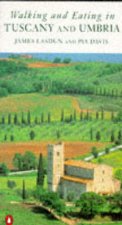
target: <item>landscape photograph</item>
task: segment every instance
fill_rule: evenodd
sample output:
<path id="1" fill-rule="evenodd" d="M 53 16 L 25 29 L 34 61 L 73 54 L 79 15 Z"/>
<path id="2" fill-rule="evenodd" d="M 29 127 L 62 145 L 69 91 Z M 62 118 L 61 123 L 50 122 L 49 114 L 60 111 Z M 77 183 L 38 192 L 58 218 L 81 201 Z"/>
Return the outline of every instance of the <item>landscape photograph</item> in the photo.
<path id="1" fill-rule="evenodd" d="M 122 54 L 50 53 L 0 53 L 0 225 L 5 224 L 5 219 L 7 215 L 11 215 L 15 225 L 66 225 L 64 224 L 73 225 L 110 225 L 122 225 Z"/>

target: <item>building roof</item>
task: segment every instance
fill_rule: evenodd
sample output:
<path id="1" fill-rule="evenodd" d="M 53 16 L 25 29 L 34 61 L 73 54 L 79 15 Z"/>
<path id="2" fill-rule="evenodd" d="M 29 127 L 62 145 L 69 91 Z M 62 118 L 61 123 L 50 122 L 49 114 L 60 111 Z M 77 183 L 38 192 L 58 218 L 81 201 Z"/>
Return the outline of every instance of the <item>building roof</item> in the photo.
<path id="1" fill-rule="evenodd" d="M 80 178 L 69 176 L 64 176 L 60 178 L 64 179 L 62 180 L 66 180 L 77 183 L 86 184 L 90 182 L 94 182 L 93 181 L 92 179 L 88 179 Z"/>
<path id="2" fill-rule="evenodd" d="M 96 164 L 83 161 L 79 160 L 67 160 L 69 161 L 65 161 L 64 165 L 65 163 L 65 166 L 70 166 L 83 168 L 88 169 L 93 169 L 99 166 Z"/>

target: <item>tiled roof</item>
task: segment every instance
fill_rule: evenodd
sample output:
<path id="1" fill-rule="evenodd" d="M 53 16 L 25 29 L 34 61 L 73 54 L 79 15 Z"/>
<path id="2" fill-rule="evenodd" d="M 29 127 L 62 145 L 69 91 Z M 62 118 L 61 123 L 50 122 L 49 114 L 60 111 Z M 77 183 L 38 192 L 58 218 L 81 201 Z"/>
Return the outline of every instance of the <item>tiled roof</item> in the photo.
<path id="1" fill-rule="evenodd" d="M 65 163 L 65 167 L 66 166 L 81 167 L 79 168 L 93 169 L 95 168 L 99 165 L 96 164 L 83 161 L 77 160 L 67 160 L 69 161 L 65 161 L 64 165 Z"/>
<path id="2" fill-rule="evenodd" d="M 79 183 L 86 184 L 90 182 L 94 182 L 93 181 L 92 179 L 86 179 L 80 178 L 69 176 L 65 176 L 61 177 L 63 180 L 67 180 L 72 182 Z"/>

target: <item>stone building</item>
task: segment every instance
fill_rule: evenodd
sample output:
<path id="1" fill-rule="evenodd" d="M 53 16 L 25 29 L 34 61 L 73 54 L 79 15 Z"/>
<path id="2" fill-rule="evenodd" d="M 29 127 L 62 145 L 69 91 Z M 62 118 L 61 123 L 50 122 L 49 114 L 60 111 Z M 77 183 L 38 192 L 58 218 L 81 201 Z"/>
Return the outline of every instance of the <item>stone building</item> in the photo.
<path id="1" fill-rule="evenodd" d="M 80 195 L 85 192 L 95 192 L 101 194 L 109 194 L 114 193 L 120 190 L 120 182 L 117 180 L 113 178 L 112 169 L 112 167 L 106 165 L 100 164 L 95 164 L 79 160 L 79 161 L 74 160 L 70 160 L 64 161 L 64 145 L 62 144 L 57 144 L 55 145 L 48 145 L 48 190 L 51 191 L 58 192 L 65 198 L 72 194 L 75 198 L 79 198 Z"/>

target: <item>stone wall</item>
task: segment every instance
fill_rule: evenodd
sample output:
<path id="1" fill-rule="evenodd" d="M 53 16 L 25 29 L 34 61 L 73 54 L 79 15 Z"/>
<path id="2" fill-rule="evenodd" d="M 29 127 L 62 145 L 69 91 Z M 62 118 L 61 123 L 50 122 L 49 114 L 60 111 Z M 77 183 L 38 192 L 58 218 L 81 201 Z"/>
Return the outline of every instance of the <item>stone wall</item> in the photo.
<path id="1" fill-rule="evenodd" d="M 87 185 L 86 184 L 78 183 L 70 181 L 63 179 L 61 179 L 61 191 L 60 191 L 63 198 L 66 199 L 67 199 L 69 195 L 72 196 L 72 201 L 74 197 L 75 200 L 76 199 L 78 199 L 82 193 L 86 192 L 87 188 Z"/>
<path id="2" fill-rule="evenodd" d="M 104 165 L 99 165 L 96 169 L 95 167 L 94 174 L 94 192 L 99 193 L 106 194 L 110 194 L 115 192 L 116 191 L 115 188 L 113 177 L 113 175 L 112 168 L 108 166 Z"/>
<path id="3" fill-rule="evenodd" d="M 65 166 L 65 170 L 64 168 L 65 174 L 65 175 L 77 177 L 82 178 L 89 179 L 93 179 L 94 175 L 94 170 L 92 169 L 88 169 L 74 166 L 66 165 Z"/>

